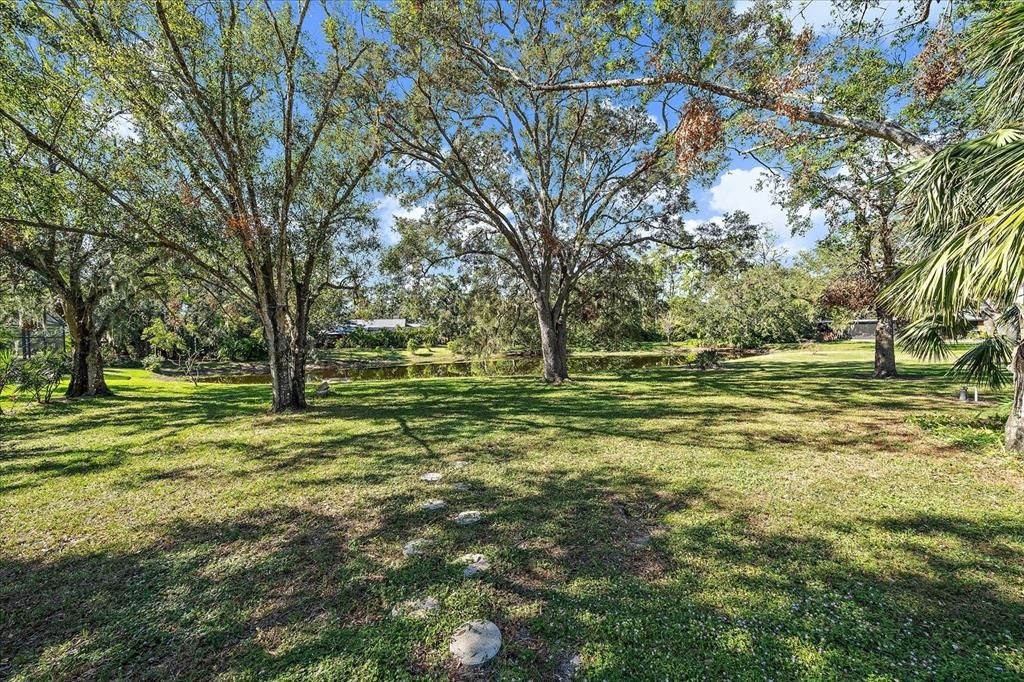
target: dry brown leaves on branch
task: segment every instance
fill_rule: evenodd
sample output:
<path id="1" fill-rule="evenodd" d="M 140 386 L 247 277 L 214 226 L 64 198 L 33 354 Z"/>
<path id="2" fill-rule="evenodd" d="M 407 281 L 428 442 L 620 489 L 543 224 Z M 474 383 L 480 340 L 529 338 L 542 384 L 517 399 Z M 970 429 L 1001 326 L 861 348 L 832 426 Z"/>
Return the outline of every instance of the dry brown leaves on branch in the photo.
<path id="1" fill-rule="evenodd" d="M 933 101 L 963 73 L 964 57 L 963 51 L 955 36 L 946 29 L 938 29 L 929 38 L 924 47 L 914 60 L 917 70 L 912 87 L 916 97 L 927 102 Z"/>
<path id="2" fill-rule="evenodd" d="M 700 99 L 690 99 L 683 108 L 680 121 L 673 133 L 677 172 L 682 176 L 688 177 L 701 168 L 706 162 L 706 155 L 720 143 L 723 123 L 720 114 L 712 102 Z"/>
<path id="3" fill-rule="evenodd" d="M 195 195 L 191 187 L 187 182 L 180 180 L 179 183 L 179 192 L 183 206 L 192 210 L 199 208 L 200 203 L 198 198 Z"/>
<path id="4" fill-rule="evenodd" d="M 237 214 L 228 218 L 226 227 L 227 235 L 231 237 L 237 237 L 248 247 L 252 246 L 255 240 L 255 226 L 251 216 L 244 214 Z"/>

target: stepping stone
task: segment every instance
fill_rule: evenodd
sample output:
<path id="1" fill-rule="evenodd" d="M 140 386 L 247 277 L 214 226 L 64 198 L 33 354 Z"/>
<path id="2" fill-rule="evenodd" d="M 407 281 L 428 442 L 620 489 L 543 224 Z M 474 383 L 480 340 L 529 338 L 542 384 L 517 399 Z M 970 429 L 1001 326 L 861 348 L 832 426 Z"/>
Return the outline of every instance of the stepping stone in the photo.
<path id="1" fill-rule="evenodd" d="M 452 466 L 457 469 L 461 469 L 467 466 L 468 462 L 464 460 L 458 460 L 454 462 L 453 462 Z"/>
<path id="2" fill-rule="evenodd" d="M 432 597 L 424 597 L 426 598 L 408 600 L 397 605 L 392 608 L 391 613 L 392 617 L 408 617 L 420 619 L 425 618 L 440 607 L 439 601 Z"/>
<path id="3" fill-rule="evenodd" d="M 558 677 L 555 678 L 560 682 L 569 682 L 575 679 L 582 664 L 582 659 L 581 654 L 577 653 L 570 657 L 566 657 L 560 667 Z"/>
<path id="4" fill-rule="evenodd" d="M 471 525 L 479 522 L 482 518 L 481 512 L 473 510 L 460 512 L 456 517 L 455 522 L 460 525 Z"/>
<path id="5" fill-rule="evenodd" d="M 630 538 L 630 542 L 634 547 L 639 548 L 646 547 L 651 541 L 651 536 L 646 533 L 638 533 Z"/>
<path id="6" fill-rule="evenodd" d="M 471 577 L 485 571 L 489 570 L 490 566 L 489 562 L 485 556 L 481 554 L 471 553 L 460 557 L 455 561 L 460 564 L 465 564 L 463 571 L 463 577 Z"/>
<path id="7" fill-rule="evenodd" d="M 405 544 L 403 548 L 403 554 L 407 557 L 421 556 L 425 553 L 426 549 L 433 545 L 432 541 L 424 538 L 419 538 L 410 541 Z"/>
<path id="8" fill-rule="evenodd" d="M 433 499 L 422 503 L 419 507 L 423 510 L 435 511 L 441 509 L 446 506 L 446 501 L 439 499 Z"/>
<path id="9" fill-rule="evenodd" d="M 429 472 L 421 475 L 420 478 L 421 480 L 429 482 L 436 482 L 442 480 L 442 474 L 437 472 Z"/>
<path id="10" fill-rule="evenodd" d="M 470 485 L 465 482 L 458 482 L 453 484 L 453 488 L 458 491 L 467 491 L 470 489 Z"/>
<path id="11" fill-rule="evenodd" d="M 453 635 L 450 645 L 450 651 L 460 664 L 468 666 L 475 666 L 483 664 L 495 656 L 501 648 L 502 641 L 501 634 L 498 628 L 493 622 L 486 620 L 474 620 L 466 623 L 458 628 Z"/>

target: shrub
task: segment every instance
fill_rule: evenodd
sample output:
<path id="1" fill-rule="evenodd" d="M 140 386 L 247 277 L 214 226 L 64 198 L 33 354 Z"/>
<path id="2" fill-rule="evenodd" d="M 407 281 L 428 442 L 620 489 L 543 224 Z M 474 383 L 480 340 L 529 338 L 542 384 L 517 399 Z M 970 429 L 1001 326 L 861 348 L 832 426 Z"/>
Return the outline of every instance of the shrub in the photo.
<path id="1" fill-rule="evenodd" d="M 0 352 L 0 397 L 1 397 L 7 385 L 16 379 L 17 367 L 12 350 L 7 349 L 2 349 Z M 4 414 L 1 406 L 0 408 L 0 414 Z"/>
<path id="2" fill-rule="evenodd" d="M 219 359 L 229 361 L 249 361 L 262 359 L 266 357 L 266 347 L 259 328 L 247 335 L 229 336 L 221 340 L 216 352 Z"/>
<path id="3" fill-rule="evenodd" d="M 154 372 L 159 371 L 164 361 L 163 357 L 160 354 L 152 353 L 143 358 L 142 363 L 144 368 L 149 371 Z"/>
<path id="4" fill-rule="evenodd" d="M 54 392 L 68 372 L 68 358 L 62 351 L 48 350 L 36 354 L 22 363 L 18 372 L 18 391 L 31 393 L 40 404 L 45 404 L 49 403 Z"/>
<path id="5" fill-rule="evenodd" d="M 720 367 L 721 356 L 718 350 L 712 349 L 706 349 L 698 351 L 695 355 L 693 363 L 695 367 L 702 370 L 717 369 Z"/>

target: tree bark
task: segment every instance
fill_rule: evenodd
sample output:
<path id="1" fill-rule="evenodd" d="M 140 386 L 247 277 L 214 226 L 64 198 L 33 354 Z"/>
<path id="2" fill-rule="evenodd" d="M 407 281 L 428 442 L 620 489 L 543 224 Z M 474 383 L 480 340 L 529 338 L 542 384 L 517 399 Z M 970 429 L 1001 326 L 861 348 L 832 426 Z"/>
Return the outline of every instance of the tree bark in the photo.
<path id="1" fill-rule="evenodd" d="M 875 334 L 874 371 L 873 378 L 893 378 L 897 376 L 897 371 L 895 355 L 895 320 L 886 310 L 876 309 L 877 320 Z"/>
<path id="2" fill-rule="evenodd" d="M 1024 452 L 1024 346 L 1018 344 L 1015 348 L 1011 365 L 1013 377 L 1013 398 L 1009 415 L 1005 427 L 1005 446 L 1007 450 L 1017 452 Z"/>
<path id="3" fill-rule="evenodd" d="M 84 300 L 64 302 L 64 315 L 72 341 L 72 358 L 69 385 L 65 394 L 67 398 L 72 398 L 113 395 L 105 383 L 101 343 L 101 333 L 95 317 L 95 310 Z"/>
<path id="4" fill-rule="evenodd" d="M 306 388 L 305 372 L 307 356 L 308 334 L 308 303 L 305 293 L 305 288 L 300 285 L 297 292 L 297 314 L 293 322 L 293 326 L 291 342 L 291 380 L 290 393 L 293 409 L 302 409 L 306 407 L 305 386 Z"/>
<path id="5" fill-rule="evenodd" d="M 304 390 L 304 361 L 292 349 L 288 339 L 288 334 L 279 329 L 275 323 L 269 326 L 264 323 L 264 336 L 267 345 L 273 395 L 271 412 L 280 412 L 305 409 L 306 405 Z M 300 372 L 299 376 L 294 376 L 297 368 Z"/>
<path id="6" fill-rule="evenodd" d="M 305 324 L 300 331 L 290 318 L 285 306 L 277 304 L 274 298 L 264 301 L 260 311 L 263 322 L 264 338 L 267 346 L 272 388 L 272 412 L 281 412 L 305 409 L 307 405 L 305 394 Z"/>
<path id="7" fill-rule="evenodd" d="M 567 346 L 567 330 L 565 316 L 542 303 L 538 303 L 537 307 L 543 360 L 543 377 L 546 382 L 553 383 L 561 383 L 569 378 L 568 373 Z"/>

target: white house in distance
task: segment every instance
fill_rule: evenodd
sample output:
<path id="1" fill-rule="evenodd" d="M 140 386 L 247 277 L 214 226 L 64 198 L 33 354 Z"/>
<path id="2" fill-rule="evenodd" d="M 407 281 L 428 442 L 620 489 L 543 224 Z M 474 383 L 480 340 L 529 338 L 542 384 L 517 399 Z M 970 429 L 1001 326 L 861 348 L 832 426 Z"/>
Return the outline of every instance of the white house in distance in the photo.
<path id="1" fill-rule="evenodd" d="M 336 338 L 349 335 L 357 329 L 361 329 L 370 332 L 391 331 L 406 328 L 418 328 L 423 324 L 410 321 L 405 318 L 381 318 L 379 319 L 351 319 L 333 328 L 322 332 L 321 337 L 326 338 Z"/>
<path id="2" fill-rule="evenodd" d="M 386 318 L 382 319 L 352 319 L 347 322 L 354 327 L 360 327 L 369 332 L 392 330 L 408 327 L 413 328 L 421 326 L 420 324 L 407 321 L 405 318 Z"/>

